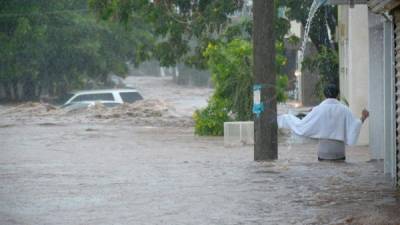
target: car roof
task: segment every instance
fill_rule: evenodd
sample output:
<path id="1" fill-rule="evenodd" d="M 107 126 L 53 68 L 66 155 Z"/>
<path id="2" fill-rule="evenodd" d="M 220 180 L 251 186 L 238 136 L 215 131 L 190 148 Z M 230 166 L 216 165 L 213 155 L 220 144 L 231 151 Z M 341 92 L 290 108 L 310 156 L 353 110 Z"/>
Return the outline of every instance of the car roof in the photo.
<path id="1" fill-rule="evenodd" d="M 131 88 L 125 88 L 123 89 L 102 89 L 92 90 L 88 90 L 74 91 L 70 93 L 73 94 L 94 94 L 103 93 L 108 92 L 106 93 L 123 92 L 139 92 L 135 89 Z"/>
<path id="2" fill-rule="evenodd" d="M 107 100 L 89 100 L 87 101 L 77 101 L 72 103 L 77 104 L 83 104 L 98 103 L 119 103 L 119 102 Z"/>

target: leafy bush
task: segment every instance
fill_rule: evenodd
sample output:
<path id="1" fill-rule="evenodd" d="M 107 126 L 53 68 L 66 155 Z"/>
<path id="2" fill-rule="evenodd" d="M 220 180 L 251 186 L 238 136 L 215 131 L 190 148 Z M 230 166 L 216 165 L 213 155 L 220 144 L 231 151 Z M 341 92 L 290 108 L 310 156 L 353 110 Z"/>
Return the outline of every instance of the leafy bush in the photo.
<path id="1" fill-rule="evenodd" d="M 253 88 L 252 47 L 250 42 L 242 39 L 234 39 L 227 42 L 221 41 L 214 44 L 209 44 L 204 54 L 208 61 L 208 67 L 212 74 L 212 80 L 215 88 L 213 96 L 208 102 L 208 106 L 204 109 L 196 111 L 194 115 L 195 124 L 195 133 L 199 135 L 223 135 L 223 123 L 230 120 L 240 121 L 253 120 L 252 106 L 253 102 Z M 287 97 L 285 92 L 288 81 L 287 75 L 278 75 L 276 84 L 277 92 L 277 102 L 285 101 Z M 283 44 L 277 44 L 277 54 L 276 61 L 278 74 L 284 63 L 286 63 L 286 59 L 283 55 Z"/>
<path id="2" fill-rule="evenodd" d="M 212 74 L 212 80 L 215 87 L 213 98 L 217 100 L 220 99 L 226 101 L 230 111 L 236 115 L 236 120 L 248 120 L 252 118 L 251 108 L 252 104 L 252 89 L 253 81 L 251 60 L 252 52 L 250 42 L 238 39 L 235 39 L 227 43 L 220 43 L 216 45 L 209 45 L 204 54 L 208 61 L 208 66 Z"/>
<path id="3" fill-rule="evenodd" d="M 195 127 L 195 134 L 202 135 L 219 136 L 223 135 L 223 123 L 230 120 L 228 115 L 229 111 L 229 107 L 227 106 L 227 102 L 219 99 L 212 99 L 206 108 L 200 110 L 196 110 L 193 117 L 196 122 Z"/>

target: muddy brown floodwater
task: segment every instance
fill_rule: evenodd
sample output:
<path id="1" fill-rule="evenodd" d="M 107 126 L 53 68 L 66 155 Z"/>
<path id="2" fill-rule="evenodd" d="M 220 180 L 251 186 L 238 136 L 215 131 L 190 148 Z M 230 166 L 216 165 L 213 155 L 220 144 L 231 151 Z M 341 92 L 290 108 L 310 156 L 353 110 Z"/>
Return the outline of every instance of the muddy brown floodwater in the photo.
<path id="1" fill-rule="evenodd" d="M 279 159 L 275 162 L 254 162 L 252 146 L 224 147 L 222 138 L 196 137 L 190 124 L 179 126 L 156 122 L 139 124 L 142 117 L 134 118 L 128 116 L 113 118 L 92 117 L 93 113 L 71 114 L 57 111 L 47 114 L 38 105 L 28 106 L 0 106 L 0 225 L 51 225 L 55 224 L 68 225 L 150 224 L 173 225 L 306 224 L 400 224 L 400 197 L 383 173 L 383 162 L 369 161 L 368 147 L 355 147 L 347 150 L 347 163 L 317 162 L 316 157 L 316 146 L 312 140 L 302 144 L 292 144 L 281 137 L 279 148 Z"/>

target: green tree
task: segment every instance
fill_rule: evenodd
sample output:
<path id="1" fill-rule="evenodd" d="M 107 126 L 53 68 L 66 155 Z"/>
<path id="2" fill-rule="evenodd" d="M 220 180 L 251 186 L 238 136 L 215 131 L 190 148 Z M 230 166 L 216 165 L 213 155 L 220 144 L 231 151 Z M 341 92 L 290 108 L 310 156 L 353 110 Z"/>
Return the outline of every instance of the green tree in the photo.
<path id="1" fill-rule="evenodd" d="M 206 67 L 206 62 L 202 55 L 202 53 L 208 45 L 208 43 L 218 38 L 218 34 L 223 31 L 230 21 L 230 15 L 234 12 L 240 9 L 243 5 L 243 0 L 200 0 L 196 1 L 178 0 L 156 0 L 152 1 L 148 0 L 89 0 L 90 6 L 100 18 L 119 22 L 128 26 L 138 18 L 146 22 L 150 27 L 157 41 L 152 52 L 152 56 L 160 61 L 161 66 L 174 66 L 181 62 L 203 69 Z"/>
<path id="2" fill-rule="evenodd" d="M 323 48 L 335 48 L 332 38 L 335 37 L 336 28 L 337 24 L 337 7 L 329 5 L 322 5 L 313 19 L 312 24 L 310 28 L 310 38 L 312 42 L 316 47 L 319 51 Z M 308 16 L 313 0 L 305 0 L 301 1 L 295 0 L 280 0 L 280 4 L 285 7 L 285 14 L 289 20 L 293 20 L 301 23 L 305 27 L 307 22 Z"/>
<path id="3" fill-rule="evenodd" d="M 253 70 L 252 47 L 251 42 L 247 40 L 226 38 L 215 44 L 210 44 L 203 55 L 208 59 L 208 67 L 212 73 L 212 79 L 215 89 L 213 95 L 210 99 L 206 108 L 196 111 L 194 115 L 195 124 L 195 133 L 201 135 L 223 135 L 223 123 L 231 120 L 240 121 L 247 121 L 253 119 L 252 107 L 253 101 Z M 286 89 L 288 82 L 288 77 L 280 72 L 286 62 L 286 59 L 283 54 L 283 42 L 277 42 L 276 47 L 277 51 L 276 60 L 277 65 L 276 69 L 278 73 L 277 80 L 275 85 L 277 96 L 274 96 L 279 103 L 287 100 Z"/>
<path id="4" fill-rule="evenodd" d="M 253 57 L 252 48 L 253 22 L 251 17 L 247 16 L 243 16 L 235 21 L 226 28 L 217 39 L 213 40 L 204 53 L 208 63 L 208 67 L 212 74 L 212 79 L 215 89 L 214 93 L 206 108 L 196 111 L 194 115 L 195 124 L 195 133 L 201 135 L 223 135 L 223 123 L 230 120 L 245 121 L 253 119 L 252 107 L 253 101 Z M 275 86 L 276 90 L 276 96 L 272 96 L 280 103 L 286 100 L 287 96 L 285 91 L 288 83 L 288 79 L 286 75 L 282 73 L 283 69 L 287 62 L 287 58 L 284 55 L 284 38 L 290 27 L 289 21 L 282 17 L 278 17 L 278 13 L 276 13 L 275 23 L 276 37 L 276 71 L 278 75 Z M 281 5 L 275 4 L 275 11 L 280 10 Z"/>
<path id="5" fill-rule="evenodd" d="M 174 66 L 178 63 L 185 63 L 203 69 L 207 68 L 211 70 L 215 88 L 215 92 L 206 109 L 197 111 L 194 116 L 196 121 L 196 133 L 202 134 L 221 135 L 223 122 L 229 119 L 228 113 L 233 113 L 235 120 L 248 120 L 252 118 L 252 86 L 253 82 L 252 69 L 252 54 L 251 44 L 253 23 L 250 15 L 239 16 L 232 14 L 239 11 L 244 4 L 243 0 L 205 0 L 193 1 L 171 0 L 156 0 L 152 1 L 144 0 L 89 0 L 91 8 L 95 11 L 98 17 L 108 21 L 115 21 L 129 27 L 136 18 L 140 18 L 150 25 L 152 33 L 157 40 L 151 54 L 160 61 L 162 66 Z M 277 40 L 276 46 L 277 52 L 277 70 L 280 75 L 277 84 L 279 88 L 286 86 L 288 78 L 280 72 L 287 59 L 283 55 L 284 50 L 283 39 L 289 28 L 289 21 L 282 17 L 275 16 L 275 25 Z M 284 91 L 279 91 L 277 96 L 282 102 L 286 97 Z M 275 10 L 278 10 L 281 4 L 276 4 Z"/>
<path id="6" fill-rule="evenodd" d="M 89 12 L 87 0 L 69 0 L 49 1 L 45 0 L 27 1 L 10 0 L 0 2 L 0 41 L 2 47 L 0 51 L 0 84 L 6 87 L 8 97 L 21 97 L 25 99 L 37 98 L 41 93 L 48 93 L 54 95 L 59 95 L 71 89 L 81 87 L 88 81 L 104 82 L 107 74 L 112 72 L 121 75 L 125 75 L 127 71 L 127 62 L 137 63 L 147 57 L 145 53 L 147 48 L 151 48 L 154 40 L 144 23 L 134 29 L 125 28 L 120 25 L 96 20 L 96 17 Z M 22 85 L 24 92 L 22 96 L 16 96 L 17 85 Z"/>
<path id="7" fill-rule="evenodd" d="M 317 88 L 317 94 L 321 95 L 322 87 L 327 83 L 333 83 L 339 86 L 339 72 L 338 68 L 339 66 L 337 45 L 333 39 L 335 37 L 337 22 L 337 6 L 323 5 L 316 14 L 312 22 L 310 33 L 310 38 L 312 42 L 317 49 L 318 53 L 305 59 L 303 63 L 303 68 L 312 71 L 317 71 L 321 74 L 321 78 Z M 286 15 L 289 20 L 295 20 L 301 23 L 305 27 L 307 20 L 309 10 L 313 0 L 306 0 L 302 1 L 294 0 L 282 0 L 282 4 L 286 6 Z"/>

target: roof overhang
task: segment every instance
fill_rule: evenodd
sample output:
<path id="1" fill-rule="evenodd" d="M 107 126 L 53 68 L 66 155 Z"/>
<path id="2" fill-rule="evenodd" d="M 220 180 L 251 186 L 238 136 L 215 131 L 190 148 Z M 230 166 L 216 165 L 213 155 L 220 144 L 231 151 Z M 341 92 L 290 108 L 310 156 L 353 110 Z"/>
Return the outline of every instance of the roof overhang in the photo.
<path id="1" fill-rule="evenodd" d="M 321 0 L 323 1 L 327 4 L 334 5 L 350 5 L 352 8 L 354 5 L 361 4 L 368 4 L 368 6 L 372 12 L 377 13 L 384 13 L 389 12 L 400 5 L 400 0 Z"/>
<path id="2" fill-rule="evenodd" d="M 367 4 L 368 0 L 327 0 L 327 2 L 325 3 L 332 5 L 348 5 L 363 4 Z"/>
<path id="3" fill-rule="evenodd" d="M 382 13 L 389 12 L 400 5 L 400 0 L 369 0 L 368 2 L 368 6 L 372 12 L 377 13 Z"/>
<path id="4" fill-rule="evenodd" d="M 368 0 L 322 0 L 326 3 L 324 4 L 333 5 L 349 5 L 352 9 L 355 5 L 360 4 L 367 4 Z"/>

